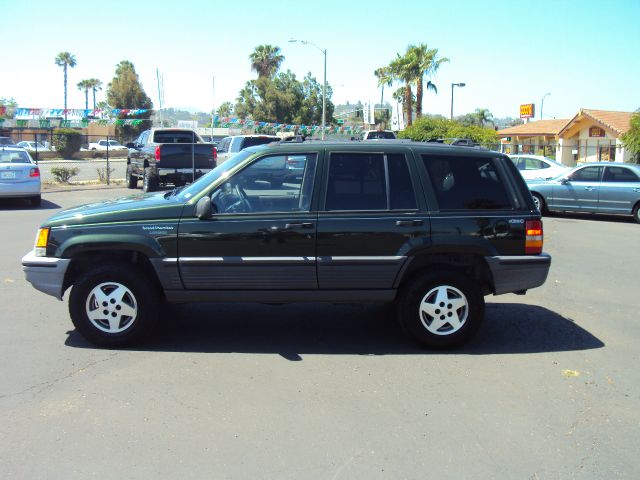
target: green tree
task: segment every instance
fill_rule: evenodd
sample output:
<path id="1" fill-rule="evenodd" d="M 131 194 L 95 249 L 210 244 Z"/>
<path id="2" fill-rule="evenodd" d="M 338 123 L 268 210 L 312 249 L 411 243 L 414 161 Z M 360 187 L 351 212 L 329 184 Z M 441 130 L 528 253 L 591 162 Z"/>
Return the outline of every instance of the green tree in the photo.
<path id="1" fill-rule="evenodd" d="M 77 62 L 76 61 L 75 56 L 68 52 L 60 52 L 56 57 L 54 61 L 56 65 L 62 67 L 64 72 L 64 117 L 66 121 L 67 115 L 67 84 L 68 68 L 72 68 L 76 66 Z"/>
<path id="2" fill-rule="evenodd" d="M 153 106 L 151 99 L 147 96 L 140 82 L 134 66 L 129 60 L 123 60 L 116 67 L 115 76 L 108 85 L 106 94 L 108 104 L 114 109 L 144 109 L 148 112 L 136 115 L 131 115 L 119 114 L 118 117 L 122 119 L 140 119 L 147 120 L 136 126 L 130 125 L 122 125 L 117 128 L 119 135 L 126 138 L 130 138 L 150 127 L 150 122 L 151 110 Z"/>
<path id="3" fill-rule="evenodd" d="M 388 67 L 380 67 L 374 71 L 374 74 L 378 80 L 378 86 L 381 87 L 381 99 L 380 104 L 383 105 L 384 101 L 384 90 L 385 86 L 391 87 L 394 81 L 394 79 Z"/>
<path id="4" fill-rule="evenodd" d="M 440 139 L 464 138 L 473 140 L 483 145 L 490 147 L 494 147 L 498 142 L 498 137 L 496 131 L 492 128 L 483 128 L 476 125 L 466 126 L 458 122 L 443 118 L 422 117 L 415 122 L 411 127 L 407 127 L 403 132 L 400 132 L 399 137 L 411 139 L 415 141 L 426 141 Z"/>
<path id="5" fill-rule="evenodd" d="M 493 116 L 488 109 L 482 108 L 476 108 L 474 115 L 477 119 L 478 123 L 480 127 L 484 127 L 486 123 L 490 123 L 495 126 L 493 119 Z"/>
<path id="6" fill-rule="evenodd" d="M 623 134 L 621 138 L 626 148 L 634 155 L 634 159 L 636 163 L 640 163 L 640 109 L 633 114 L 631 119 L 630 128 L 627 132 Z"/>
<path id="7" fill-rule="evenodd" d="M 254 52 L 249 55 L 252 70 L 257 72 L 259 78 L 265 77 L 267 78 L 271 78 L 276 74 L 285 58 L 281 53 L 281 49 L 277 46 L 265 45 L 260 45 L 255 48 Z"/>
<path id="8" fill-rule="evenodd" d="M 84 91 L 85 97 L 85 108 L 87 111 L 88 107 L 88 93 L 91 86 L 90 80 L 86 79 L 85 80 L 81 80 L 77 85 L 78 90 L 83 91 Z"/>
<path id="9" fill-rule="evenodd" d="M 228 117 L 232 114 L 233 110 L 233 104 L 230 102 L 224 102 L 218 107 L 217 114 L 220 117 Z"/>
<path id="10" fill-rule="evenodd" d="M 98 90 L 102 90 L 102 88 L 103 82 L 98 79 L 94 78 L 92 78 L 88 80 L 88 81 L 92 90 L 93 96 L 93 110 L 97 109 L 96 108 L 96 93 Z"/>
<path id="11" fill-rule="evenodd" d="M 412 61 L 411 57 L 406 54 L 402 56 L 397 53 L 397 57 L 388 65 L 389 73 L 396 81 L 404 84 L 404 94 L 403 103 L 406 114 L 408 127 L 412 125 L 413 101 L 413 94 L 411 86 L 414 79 L 418 76 L 416 63 Z"/>
<path id="12" fill-rule="evenodd" d="M 447 57 L 438 58 L 438 49 L 429 49 L 427 45 L 421 43 L 417 45 L 409 45 L 406 56 L 407 55 L 410 65 L 409 70 L 416 74 L 414 81 L 416 85 L 416 118 L 420 118 L 422 115 L 423 91 L 424 87 L 423 83 L 425 75 L 428 78 L 436 74 L 441 64 L 449 61 Z M 433 90 L 437 95 L 437 86 L 430 81 L 427 81 L 426 90 Z"/>

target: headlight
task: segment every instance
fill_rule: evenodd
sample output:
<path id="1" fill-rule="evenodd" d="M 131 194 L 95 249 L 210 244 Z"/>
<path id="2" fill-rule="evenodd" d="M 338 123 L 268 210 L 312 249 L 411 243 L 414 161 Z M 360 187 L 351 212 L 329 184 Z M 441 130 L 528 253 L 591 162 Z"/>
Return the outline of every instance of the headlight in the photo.
<path id="1" fill-rule="evenodd" d="M 35 241 L 35 245 L 34 250 L 35 256 L 42 257 L 46 257 L 46 250 L 50 229 L 48 228 L 40 228 L 37 233 Z"/>

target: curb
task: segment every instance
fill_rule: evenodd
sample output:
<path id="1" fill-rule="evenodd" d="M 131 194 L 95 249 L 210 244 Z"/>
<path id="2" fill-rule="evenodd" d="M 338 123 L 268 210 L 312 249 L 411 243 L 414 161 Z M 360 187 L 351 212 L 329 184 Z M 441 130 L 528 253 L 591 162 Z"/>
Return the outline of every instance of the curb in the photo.
<path id="1" fill-rule="evenodd" d="M 56 193 L 69 192 L 91 190 L 109 190 L 121 188 L 126 188 L 123 178 L 123 183 L 115 185 L 96 184 L 80 185 L 74 185 L 72 184 L 67 186 L 59 185 L 42 185 L 41 193 Z"/>

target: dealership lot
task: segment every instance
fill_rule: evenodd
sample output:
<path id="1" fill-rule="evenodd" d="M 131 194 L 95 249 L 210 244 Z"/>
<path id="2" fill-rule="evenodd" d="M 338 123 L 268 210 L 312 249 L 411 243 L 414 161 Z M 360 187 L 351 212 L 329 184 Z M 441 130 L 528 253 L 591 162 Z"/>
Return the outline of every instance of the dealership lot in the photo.
<path id="1" fill-rule="evenodd" d="M 398 330 L 388 307 L 353 305 L 198 305 L 170 307 L 161 331 L 152 341 L 134 350 L 101 350 L 92 347 L 73 331 L 66 304 L 36 291 L 24 281 L 19 258 L 31 248 L 37 225 L 60 208 L 128 194 L 128 190 L 121 188 L 46 193 L 38 210 L 19 200 L 0 201 L 0 212 L 5 230 L 0 266 L 0 323 L 3 361 L 0 367 L 0 475 L 4 478 L 169 477 L 204 478 L 637 478 L 640 474 L 635 445 L 640 441 L 640 374 L 637 369 L 640 334 L 637 269 L 639 261 L 640 227 L 627 217 L 545 217 L 545 248 L 554 258 L 547 284 L 522 296 L 488 297 L 486 322 L 475 341 L 463 349 L 445 353 L 415 349 Z"/>

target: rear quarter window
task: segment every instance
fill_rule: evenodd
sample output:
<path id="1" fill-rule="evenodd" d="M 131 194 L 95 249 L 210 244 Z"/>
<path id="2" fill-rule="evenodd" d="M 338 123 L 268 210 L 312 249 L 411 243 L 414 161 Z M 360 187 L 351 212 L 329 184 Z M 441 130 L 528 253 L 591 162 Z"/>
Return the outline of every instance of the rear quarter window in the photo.
<path id="1" fill-rule="evenodd" d="M 467 210 L 502 210 L 514 208 L 494 159 L 485 157 L 475 157 L 432 155 L 422 155 L 422 160 L 428 173 L 430 182 L 437 199 L 439 209 L 444 211 Z"/>

